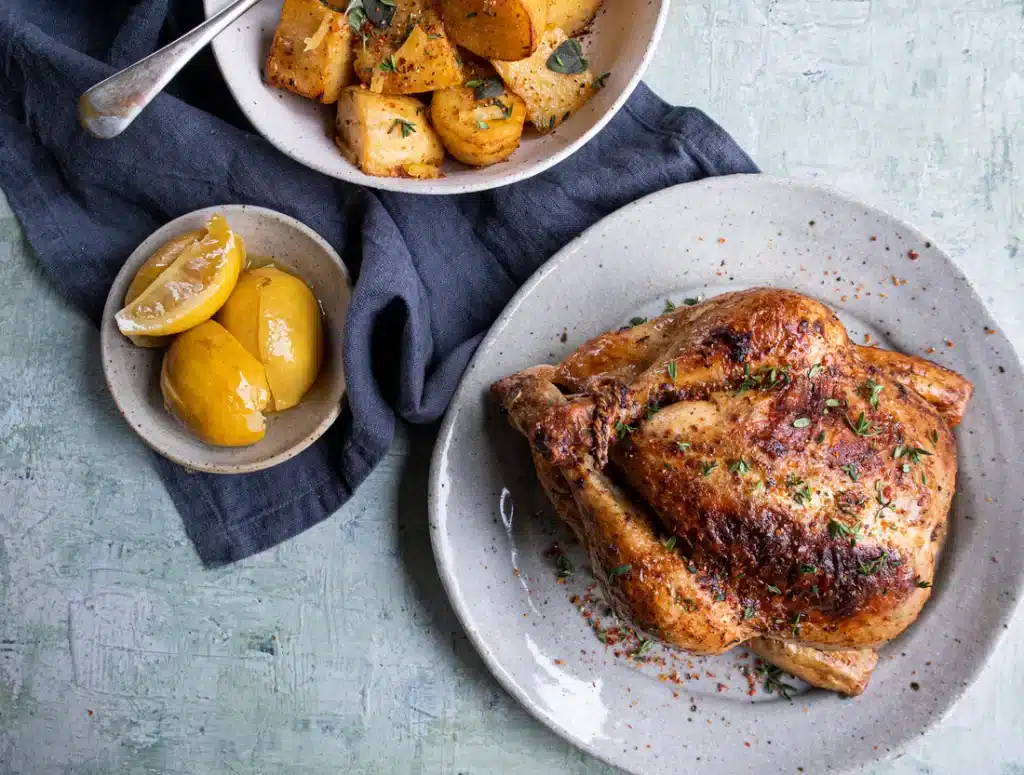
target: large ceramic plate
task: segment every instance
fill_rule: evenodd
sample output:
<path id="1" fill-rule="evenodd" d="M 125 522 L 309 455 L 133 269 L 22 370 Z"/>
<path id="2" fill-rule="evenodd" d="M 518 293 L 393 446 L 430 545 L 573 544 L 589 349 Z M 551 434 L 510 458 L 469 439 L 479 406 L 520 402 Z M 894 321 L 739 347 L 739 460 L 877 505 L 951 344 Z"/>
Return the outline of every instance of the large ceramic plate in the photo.
<path id="1" fill-rule="evenodd" d="M 435 180 L 415 180 L 366 176 L 342 157 L 333 140 L 333 110 L 263 83 L 262 70 L 284 0 L 264 0 L 213 41 L 213 50 L 228 86 L 252 125 L 282 152 L 305 165 L 330 176 L 379 189 L 424 194 L 456 194 L 495 188 L 534 176 L 571 155 L 596 134 L 623 105 L 639 81 L 652 56 L 667 16 L 669 0 L 647 0 L 637 3 L 607 0 L 582 42 L 595 73 L 611 72 L 604 86 L 584 107 L 550 135 L 540 135 L 527 131 L 521 145 L 509 160 L 483 169 L 472 169 L 449 159 L 445 164 L 445 177 Z M 207 17 L 227 6 L 230 0 L 203 0 Z M 345 7 L 348 0 L 339 0 L 335 5 Z"/>
<path id="2" fill-rule="evenodd" d="M 908 225 L 830 190 L 759 176 L 736 176 L 675 187 L 626 207 L 592 228 L 541 268 L 510 303 L 479 349 L 449 410 L 433 459 L 430 486 L 430 515 L 434 549 L 445 586 L 465 629 L 500 682 L 540 720 L 584 749 L 633 773 L 713 772 L 717 775 L 843 771 L 890 754 L 944 716 L 980 670 L 1014 611 L 1024 580 L 1024 524 L 1019 513 L 1024 493 L 1018 453 L 1024 441 L 1024 377 L 1017 357 L 965 277 L 939 248 Z M 533 474 L 526 444 L 490 406 L 485 392 L 492 381 L 526 366 L 559 360 L 583 341 L 639 315 L 659 314 L 665 303 L 757 285 L 785 286 L 813 296 L 835 308 L 858 342 L 866 335 L 883 346 L 929 357 L 970 377 L 976 388 L 964 422 L 957 432 L 960 472 L 948 539 L 936 578 L 935 593 L 917 623 L 886 648 L 866 694 L 851 700 L 801 686 L 791 702 L 759 689 L 750 697 L 739 654 L 697 660 L 656 648 L 643 665 L 604 646 L 571 595 L 585 595 L 590 580 L 579 555 L 573 577 L 561 585 L 546 551 L 563 533 Z M 602 616 L 600 603 L 581 606 Z"/>

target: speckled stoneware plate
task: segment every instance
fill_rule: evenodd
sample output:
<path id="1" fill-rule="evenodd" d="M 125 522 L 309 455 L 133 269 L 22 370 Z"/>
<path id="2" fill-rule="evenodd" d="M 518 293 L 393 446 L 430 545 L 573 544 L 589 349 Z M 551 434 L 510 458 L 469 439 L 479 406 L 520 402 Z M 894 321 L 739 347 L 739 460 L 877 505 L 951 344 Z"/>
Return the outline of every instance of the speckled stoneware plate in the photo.
<path id="1" fill-rule="evenodd" d="M 225 205 L 199 210 L 176 219 L 155 232 L 133 252 L 117 276 L 108 296 L 101 325 L 101 351 L 105 378 L 116 404 L 130 426 L 157 452 L 189 468 L 214 473 L 243 473 L 268 468 L 295 456 L 322 435 L 338 416 L 345 389 L 342 355 L 345 325 L 350 293 L 350 281 L 346 266 L 332 247 L 311 229 L 289 216 L 264 208 L 242 205 Z M 268 414 L 265 438 L 250 447 L 212 447 L 199 440 L 165 410 L 158 380 L 164 349 L 138 348 L 119 332 L 113 315 L 122 307 L 127 287 L 142 264 L 166 241 L 185 232 L 204 227 L 214 213 L 222 214 L 245 241 L 248 256 L 264 259 L 302 278 L 312 288 L 322 307 L 325 336 L 324 364 L 317 381 L 298 405 L 284 412 Z"/>
<path id="2" fill-rule="evenodd" d="M 595 74 L 610 72 L 604 87 L 576 114 L 548 136 L 526 131 L 521 145 L 509 160 L 483 169 L 474 169 L 449 159 L 445 162 L 444 177 L 432 181 L 366 176 L 342 156 L 333 140 L 334 109 L 266 85 L 261 76 L 284 0 L 264 0 L 213 41 L 213 50 L 223 75 L 238 104 L 257 131 L 282 152 L 301 163 L 327 175 L 374 188 L 420 194 L 457 194 L 496 188 L 534 176 L 566 158 L 592 138 L 619 110 L 636 86 L 651 59 L 667 18 L 669 0 L 644 0 L 634 3 L 607 0 L 582 42 Z M 230 0 L 203 0 L 207 17 L 227 6 Z M 348 0 L 338 0 L 337 7 L 345 7 Z"/>
<path id="3" fill-rule="evenodd" d="M 1024 581 L 1024 524 L 1019 515 L 1024 486 L 1016 460 L 1024 440 L 1024 378 L 1018 358 L 964 275 L 928 238 L 892 217 L 827 189 L 760 176 L 735 176 L 671 188 L 624 208 L 582 235 L 541 268 L 517 294 L 480 347 L 449 410 L 433 458 L 429 495 L 433 545 L 446 590 L 470 637 L 500 682 L 541 721 L 591 753 L 636 774 L 706 772 L 718 774 L 844 772 L 889 755 L 942 717 L 979 672 L 1012 615 Z M 544 552 L 565 535 L 535 478 L 526 443 L 488 403 L 487 388 L 494 380 L 530 365 L 559 361 L 583 341 L 638 316 L 660 315 L 667 299 L 680 301 L 758 285 L 786 287 L 814 296 L 835 308 L 855 339 L 931 358 L 971 378 L 976 389 L 964 422 L 957 431 L 960 472 L 948 539 L 936 578 L 935 593 L 917 623 L 886 647 L 866 694 L 851 700 L 800 685 L 791 703 L 746 680 L 741 652 L 703 660 L 657 648 L 640 664 L 601 644 L 593 626 L 596 617 L 611 623 L 587 590 L 592 581 L 583 556 L 569 552 L 577 570 L 565 584 L 557 583 L 555 563 Z"/>

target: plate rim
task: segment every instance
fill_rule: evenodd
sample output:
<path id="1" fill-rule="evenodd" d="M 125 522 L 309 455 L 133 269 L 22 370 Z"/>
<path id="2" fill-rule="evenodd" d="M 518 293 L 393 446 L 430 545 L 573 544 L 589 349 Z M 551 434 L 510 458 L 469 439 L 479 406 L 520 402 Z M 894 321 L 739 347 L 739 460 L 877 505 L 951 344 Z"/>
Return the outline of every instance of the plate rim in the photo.
<path id="1" fill-rule="evenodd" d="M 923 241 L 930 242 L 937 255 L 949 263 L 958 277 L 966 283 L 985 314 L 985 322 L 997 328 L 1020 369 L 1024 371 L 1024 362 L 1011 341 L 997 326 L 994 316 L 973 282 L 943 246 L 900 217 L 860 200 L 834 186 L 804 179 L 764 174 L 734 174 L 703 179 L 671 186 L 636 200 L 597 221 L 542 264 L 514 294 L 479 344 L 464 373 L 449 405 L 432 451 L 428 480 L 428 519 L 432 548 L 441 582 L 449 601 L 467 636 L 495 679 L 531 715 L 560 737 L 604 763 L 633 772 L 626 763 L 612 760 L 545 712 L 530 699 L 491 651 L 480 632 L 469 626 L 470 612 L 464 598 L 454 593 L 457 586 L 451 566 L 455 559 L 446 556 L 440 539 L 447 517 L 441 507 L 443 497 L 441 481 L 443 458 L 452 439 L 457 413 L 451 410 L 464 402 L 469 391 L 468 376 L 489 350 L 521 303 L 552 272 L 559 268 L 575 254 L 582 243 L 598 230 L 607 226 L 607 221 L 621 219 L 659 199 L 671 199 L 679 188 L 728 189 L 737 185 L 766 183 L 782 190 L 802 189 L 826 194 L 888 220 Z M 893 759 L 902 753 L 909 744 L 944 721 L 989 664 L 995 652 L 1005 641 L 1008 629 L 997 625 L 989 628 L 980 640 L 979 657 L 967 667 L 962 680 L 942 703 L 939 712 L 931 714 L 913 729 L 897 733 L 885 752 L 831 770 L 837 774 L 859 772 L 864 767 Z M 1024 571 L 1019 571 L 1015 584 L 1001 610 L 1010 621 L 1024 605 Z"/>
<path id="2" fill-rule="evenodd" d="M 114 315 L 121 307 L 116 291 L 126 275 L 137 271 L 141 256 L 152 254 L 154 250 L 173 236 L 183 221 L 200 216 L 206 219 L 215 214 L 247 213 L 276 220 L 305 235 L 316 243 L 340 270 L 351 297 L 353 286 L 350 271 L 341 256 L 326 240 L 310 227 L 289 215 L 266 207 L 244 204 L 223 204 L 198 209 L 181 215 L 166 223 L 146 237 L 125 260 L 112 283 L 103 309 L 100 324 L 100 354 L 104 380 L 109 393 L 123 419 L 141 440 L 152 450 L 161 456 L 192 471 L 223 475 L 252 473 L 270 468 L 294 458 L 318 440 L 340 416 L 342 400 L 347 392 L 347 384 L 342 370 L 342 391 L 337 402 L 309 434 L 290 448 L 262 460 L 239 464 L 226 464 L 182 459 L 162 447 L 128 419 L 128 412 L 122 404 L 120 392 L 110 372 L 108 352 L 112 336 L 121 336 L 113 322 Z M 347 311 L 342 323 L 342 337 L 347 326 Z"/>
<path id="3" fill-rule="evenodd" d="M 594 138 L 619 112 L 642 79 L 658 47 L 667 21 L 671 0 L 653 0 L 660 4 L 654 27 L 639 64 L 627 84 L 609 108 L 592 127 L 575 140 L 551 155 L 524 169 L 503 175 L 497 179 L 438 188 L 435 180 L 411 181 L 401 178 L 367 176 L 352 165 L 352 175 L 345 175 L 300 157 L 266 134 L 261 128 L 256 107 L 241 99 L 224 62 L 222 37 L 215 39 L 211 45 L 218 68 L 235 102 L 257 133 L 280 153 L 305 167 L 337 180 L 384 191 L 433 196 L 458 195 L 493 190 L 526 180 L 542 173 L 571 156 Z M 218 11 L 211 6 L 219 0 L 203 0 L 204 17 L 208 19 Z M 245 19 L 245 13 L 238 21 Z"/>

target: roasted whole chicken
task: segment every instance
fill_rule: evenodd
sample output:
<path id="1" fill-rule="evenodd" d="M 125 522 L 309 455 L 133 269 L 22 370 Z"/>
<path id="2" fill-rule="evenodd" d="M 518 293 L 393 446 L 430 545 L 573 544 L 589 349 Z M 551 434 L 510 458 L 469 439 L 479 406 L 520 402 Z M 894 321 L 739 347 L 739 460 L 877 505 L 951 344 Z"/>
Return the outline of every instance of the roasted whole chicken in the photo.
<path id="1" fill-rule="evenodd" d="M 954 490 L 957 464 L 953 428 L 961 419 L 973 387 L 966 379 L 927 360 L 852 343 L 837 316 L 825 305 L 795 292 L 764 288 L 726 294 L 590 340 L 558 366 L 540 364 L 494 383 L 492 395 L 529 442 L 538 476 L 555 508 L 585 548 L 608 603 L 639 630 L 697 654 L 720 654 L 740 644 L 813 685 L 851 695 L 862 693 L 878 658 L 875 650 L 913 623 L 927 600 Z"/>

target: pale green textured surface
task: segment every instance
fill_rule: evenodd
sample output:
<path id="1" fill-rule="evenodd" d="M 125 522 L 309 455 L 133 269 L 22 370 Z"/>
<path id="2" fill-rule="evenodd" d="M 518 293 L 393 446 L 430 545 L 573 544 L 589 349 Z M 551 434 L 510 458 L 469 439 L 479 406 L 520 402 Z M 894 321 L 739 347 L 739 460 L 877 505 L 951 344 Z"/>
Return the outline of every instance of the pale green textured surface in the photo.
<path id="1" fill-rule="evenodd" d="M 5 204 L 0 206 L 0 773 L 475 773 L 598 773 L 609 771 L 542 728 L 499 689 L 465 639 L 444 597 L 433 563 L 426 524 L 425 483 L 432 433 L 407 433 L 353 500 L 334 517 L 294 541 L 227 569 L 202 570 L 144 447 L 120 419 L 102 383 L 96 331 L 56 296 L 36 266 Z M 1024 189 L 1024 2 L 1017 0 L 870 2 L 859 0 L 679 0 L 648 81 L 670 101 L 701 106 L 730 130 L 766 171 L 829 182 L 911 221 L 953 252 L 1019 350 L 1024 350 Z M 1024 773 L 1024 623 L 1019 615 L 992 664 L 945 722 L 875 774 Z"/>

